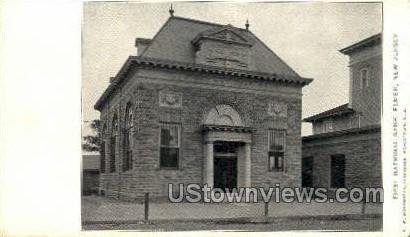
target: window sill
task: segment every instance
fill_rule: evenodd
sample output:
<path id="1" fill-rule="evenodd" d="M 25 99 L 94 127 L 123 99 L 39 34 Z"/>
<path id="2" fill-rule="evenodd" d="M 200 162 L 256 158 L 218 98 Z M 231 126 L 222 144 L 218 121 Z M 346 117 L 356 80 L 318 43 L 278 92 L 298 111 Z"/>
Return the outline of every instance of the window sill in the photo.
<path id="1" fill-rule="evenodd" d="M 161 167 L 163 168 L 158 168 L 155 170 L 160 171 L 181 171 L 181 169 L 179 168 L 169 168 Z"/>
<path id="2" fill-rule="evenodd" d="M 333 192 L 337 190 L 338 189 L 347 189 L 347 187 L 338 187 L 340 188 L 333 187 L 329 187 L 328 190 Z"/>
<path id="3" fill-rule="evenodd" d="M 133 169 L 130 169 L 128 170 L 120 172 L 124 174 L 132 173 Z"/>
<path id="4" fill-rule="evenodd" d="M 278 173 L 279 172 L 284 173 L 284 170 L 282 169 L 271 169 L 267 171 L 269 172 L 273 172 Z"/>

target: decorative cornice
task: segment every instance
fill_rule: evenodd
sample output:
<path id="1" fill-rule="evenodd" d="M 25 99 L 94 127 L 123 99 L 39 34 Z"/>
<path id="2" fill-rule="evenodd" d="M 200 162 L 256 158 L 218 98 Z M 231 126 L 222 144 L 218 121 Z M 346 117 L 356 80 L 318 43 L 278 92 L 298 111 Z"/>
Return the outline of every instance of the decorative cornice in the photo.
<path id="1" fill-rule="evenodd" d="M 214 40 L 223 42 L 231 44 L 237 44 L 252 47 L 253 43 L 240 34 L 240 33 L 236 28 L 231 25 L 226 25 L 219 29 L 214 29 L 205 31 L 198 34 L 191 42 L 194 46 L 197 46 L 202 39 Z M 228 31 L 230 32 L 241 40 L 241 41 L 226 39 L 221 38 L 214 36 L 224 31 Z"/>
<path id="2" fill-rule="evenodd" d="M 94 107 L 95 109 L 100 110 L 102 106 L 118 85 L 122 83 L 129 73 L 132 68 L 140 66 L 141 67 L 149 67 L 163 69 L 167 69 L 184 71 L 205 73 L 244 78 L 283 83 L 295 84 L 301 86 L 307 85 L 313 81 L 313 79 L 269 73 L 258 72 L 246 70 L 229 68 L 225 68 L 214 66 L 199 64 L 186 63 L 169 60 L 149 58 L 148 57 L 130 56 L 110 84 L 96 103 Z"/>
<path id="3" fill-rule="evenodd" d="M 210 40 L 223 42 L 229 44 L 234 44 L 241 45 L 249 47 L 252 47 L 252 44 L 246 42 L 242 42 L 230 40 L 218 38 L 217 37 L 205 36 L 201 36 L 197 38 L 196 38 L 192 41 L 191 42 L 194 46 L 198 46 L 199 42 L 203 39 L 207 39 Z"/>
<path id="4" fill-rule="evenodd" d="M 343 116 L 341 115 L 351 114 L 355 112 L 355 110 L 351 108 L 350 108 L 348 103 L 342 105 L 331 109 L 312 116 L 303 119 L 304 122 L 313 122 L 317 120 L 322 120 L 326 118 L 332 117 Z"/>
<path id="5" fill-rule="evenodd" d="M 255 129 L 250 127 L 235 126 L 219 125 L 211 125 L 205 124 L 207 125 L 202 125 L 202 132 L 213 131 L 229 132 L 246 133 L 251 133 L 255 131 Z"/>
<path id="6" fill-rule="evenodd" d="M 381 43 L 382 39 L 382 34 L 381 33 L 374 35 L 358 42 L 342 49 L 338 51 L 344 54 L 349 55 L 353 53 L 368 47 L 371 47 Z"/>

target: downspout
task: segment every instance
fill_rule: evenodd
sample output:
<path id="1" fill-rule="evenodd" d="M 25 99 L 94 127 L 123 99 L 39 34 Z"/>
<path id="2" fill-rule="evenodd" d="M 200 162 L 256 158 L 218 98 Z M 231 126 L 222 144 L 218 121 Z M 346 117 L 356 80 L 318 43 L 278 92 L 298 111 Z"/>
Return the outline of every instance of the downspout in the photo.
<path id="1" fill-rule="evenodd" d="M 122 171 L 122 156 L 124 155 L 122 149 L 123 151 L 123 147 L 120 145 L 122 140 L 122 133 L 119 133 L 118 146 L 118 152 L 119 156 L 118 165 L 119 167 L 118 172 L 119 176 L 118 181 L 119 179 L 119 185 L 118 189 L 117 198 L 120 199 L 120 195 L 122 188 L 122 175 L 121 177 Z M 121 116 L 123 112 L 122 109 L 122 98 L 123 100 L 122 93 L 122 88 L 123 87 L 119 88 L 120 95 L 119 108 L 119 116 L 118 123 L 119 121 L 118 130 L 123 132 L 122 123 L 123 125 L 122 119 L 123 117 Z"/>

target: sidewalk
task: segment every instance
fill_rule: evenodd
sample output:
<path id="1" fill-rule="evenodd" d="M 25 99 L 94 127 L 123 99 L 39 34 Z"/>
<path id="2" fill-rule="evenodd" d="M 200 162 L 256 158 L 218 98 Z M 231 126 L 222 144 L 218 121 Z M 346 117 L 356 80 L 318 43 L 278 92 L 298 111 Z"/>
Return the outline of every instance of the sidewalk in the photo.
<path id="1" fill-rule="evenodd" d="M 202 220 L 225 219 L 237 219 L 246 218 L 255 219 L 264 217 L 264 203 L 181 203 L 150 203 L 149 208 L 149 220 Z M 135 203 L 119 201 L 96 196 L 87 196 L 82 198 L 82 222 L 115 222 L 128 221 L 128 222 L 144 220 L 144 205 L 139 203 Z M 362 211 L 362 203 L 300 203 L 277 203 L 271 202 L 269 206 L 268 218 L 299 217 L 333 216 L 354 215 L 359 215 Z M 365 209 L 365 214 L 382 214 L 382 204 L 367 203 Z"/>

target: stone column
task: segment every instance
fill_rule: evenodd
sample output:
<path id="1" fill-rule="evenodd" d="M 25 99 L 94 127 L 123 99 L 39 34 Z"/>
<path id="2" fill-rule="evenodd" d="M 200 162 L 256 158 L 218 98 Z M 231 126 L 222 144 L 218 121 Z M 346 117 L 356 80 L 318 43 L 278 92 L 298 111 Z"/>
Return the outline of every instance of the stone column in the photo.
<path id="1" fill-rule="evenodd" d="M 244 186 L 246 187 L 250 187 L 251 185 L 251 144 L 249 143 L 245 143 L 245 159 L 244 164 L 245 162 L 244 177 Z"/>
<path id="2" fill-rule="evenodd" d="M 214 157 L 213 146 L 213 142 L 207 142 L 206 145 L 206 158 L 205 156 L 206 161 L 205 174 L 206 178 L 205 183 L 207 183 L 209 188 L 210 187 L 212 188 L 214 184 Z"/>

